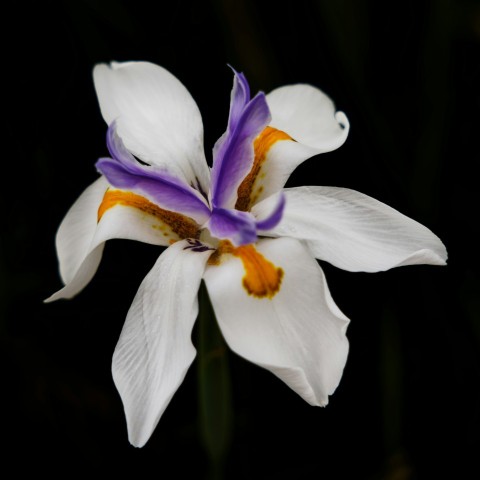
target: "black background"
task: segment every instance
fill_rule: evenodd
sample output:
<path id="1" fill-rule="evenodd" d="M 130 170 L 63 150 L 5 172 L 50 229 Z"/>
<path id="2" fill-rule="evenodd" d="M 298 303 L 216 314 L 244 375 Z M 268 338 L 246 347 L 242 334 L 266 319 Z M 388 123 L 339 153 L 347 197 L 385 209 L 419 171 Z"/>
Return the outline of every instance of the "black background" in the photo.
<path id="1" fill-rule="evenodd" d="M 468 0 L 382 2 L 374 0 L 267 2 L 217 0 L 169 2 L 83 0 L 79 1 L 20 3 L 2 8 L 3 143 L 1 204 L 0 327 L 2 446 L 0 467 L 68 477 L 77 471 L 146 474 L 150 471 L 157 478 L 204 478 L 209 466 L 198 436 L 195 363 L 144 449 L 129 446 L 121 402 L 111 379 L 111 357 L 129 306 L 139 285 L 159 254 L 158 248 L 119 240 L 108 243 L 99 272 L 89 286 L 75 299 L 46 305 L 41 301 L 60 287 L 53 238 L 63 215 L 85 187 L 97 177 L 94 161 L 105 154 L 105 126 L 98 108 L 91 75 L 93 64 L 115 60 L 148 60 L 166 67 L 187 86 L 203 114 L 207 158 L 226 125 L 232 76 L 227 63 L 246 74 L 253 92 L 306 81 L 326 91 L 351 120 L 351 133 L 343 148 L 307 161 L 294 173 L 288 185 L 316 184 L 349 187 L 375 197 L 431 228 L 446 244 L 449 254 L 448 267 L 413 266 L 375 274 L 347 273 L 322 262 L 334 300 L 350 319 L 350 354 L 342 382 L 325 409 L 310 407 L 274 376 L 230 353 L 235 412 L 234 439 L 226 468 L 226 479 L 259 478 L 392 479 L 464 478 L 469 467 L 478 475 L 479 387 L 480 300 L 478 266 L 478 178 L 480 5 Z"/>

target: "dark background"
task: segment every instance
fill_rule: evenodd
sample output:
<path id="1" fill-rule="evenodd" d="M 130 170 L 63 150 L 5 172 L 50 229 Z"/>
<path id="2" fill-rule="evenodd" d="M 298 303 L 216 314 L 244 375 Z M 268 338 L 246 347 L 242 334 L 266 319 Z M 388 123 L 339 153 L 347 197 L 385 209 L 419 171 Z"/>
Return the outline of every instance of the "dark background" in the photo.
<path id="1" fill-rule="evenodd" d="M 375 197 L 431 228 L 446 244 L 449 254 L 448 267 L 413 266 L 375 274 L 347 273 L 322 262 L 334 300 L 350 319 L 350 354 L 342 382 L 325 409 L 310 407 L 273 375 L 229 353 L 235 414 L 233 443 L 226 467 L 227 479 L 269 479 L 298 478 L 395 480 L 468 477 L 478 476 L 480 350 L 477 174 L 479 122 L 480 5 L 472 0 L 383 2 L 374 0 L 267 2 L 217 0 L 169 2 L 83 0 L 79 1 L 20 3 L 2 7 L 2 114 L 4 121 L 1 203 L 0 297 L 1 429 L 1 467 L 68 477 L 77 471 L 148 474 L 161 478 L 204 478 L 209 465 L 198 435 L 196 369 L 194 364 L 144 449 L 129 446 L 121 403 L 110 374 L 111 357 L 129 306 L 139 285 L 159 254 L 158 248 L 119 240 L 108 243 L 99 272 L 89 286 L 75 299 L 46 305 L 41 301 L 60 287 L 53 237 L 62 218 L 79 194 L 97 177 L 93 163 L 106 154 L 105 125 L 98 108 L 91 75 L 94 63 L 145 59 L 166 67 L 184 83 L 199 105 L 204 121 L 207 159 L 216 140 L 225 130 L 232 78 L 227 62 L 246 74 L 253 92 L 306 81 L 326 91 L 351 120 L 351 133 L 343 148 L 307 161 L 294 174 L 288 185 L 314 184 L 349 187 Z"/>

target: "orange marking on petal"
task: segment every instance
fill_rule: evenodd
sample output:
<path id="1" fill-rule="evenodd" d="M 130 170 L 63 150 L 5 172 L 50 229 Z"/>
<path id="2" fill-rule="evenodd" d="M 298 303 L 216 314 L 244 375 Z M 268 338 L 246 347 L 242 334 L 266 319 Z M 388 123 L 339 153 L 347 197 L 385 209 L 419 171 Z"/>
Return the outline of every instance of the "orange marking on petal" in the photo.
<path id="1" fill-rule="evenodd" d="M 277 267 L 254 248 L 252 244 L 234 248 L 233 254 L 241 259 L 246 273 L 243 279 L 243 285 L 249 294 L 258 298 L 272 298 L 280 289 L 284 273 L 283 269 Z"/>
<path id="2" fill-rule="evenodd" d="M 255 202 L 263 190 L 262 185 L 254 192 L 255 181 L 259 178 L 263 178 L 266 173 L 261 173 L 262 167 L 268 153 L 271 148 L 276 142 L 284 140 L 294 140 L 288 134 L 280 130 L 267 126 L 254 141 L 254 161 L 251 170 L 240 185 L 237 191 L 238 196 L 235 208 L 242 211 L 249 211 L 251 207 Z"/>
<path id="3" fill-rule="evenodd" d="M 221 240 L 217 248 L 209 258 L 207 262 L 208 265 L 218 265 L 221 263 L 221 259 L 223 254 L 234 253 L 235 248 L 230 241 L 226 240 Z"/>
<path id="4" fill-rule="evenodd" d="M 284 273 L 283 269 L 276 266 L 256 250 L 255 246 L 251 244 L 239 247 L 235 247 L 228 241 L 221 241 L 216 251 L 209 257 L 208 264 L 213 266 L 220 265 L 223 254 L 231 254 L 237 257 L 242 261 L 245 271 L 245 275 L 243 278 L 243 285 L 249 295 L 259 298 L 273 298 L 280 289 Z"/>
<path id="5" fill-rule="evenodd" d="M 118 205 L 133 207 L 149 215 L 153 216 L 170 227 L 173 232 L 181 238 L 197 238 L 199 234 L 199 228 L 195 221 L 181 214 L 174 212 L 162 209 L 144 197 L 131 192 L 109 189 L 106 192 L 102 201 L 98 209 L 97 222 L 99 222 L 107 210 Z M 168 237 L 168 232 L 163 234 Z M 158 229 L 158 226 L 153 227 Z"/>

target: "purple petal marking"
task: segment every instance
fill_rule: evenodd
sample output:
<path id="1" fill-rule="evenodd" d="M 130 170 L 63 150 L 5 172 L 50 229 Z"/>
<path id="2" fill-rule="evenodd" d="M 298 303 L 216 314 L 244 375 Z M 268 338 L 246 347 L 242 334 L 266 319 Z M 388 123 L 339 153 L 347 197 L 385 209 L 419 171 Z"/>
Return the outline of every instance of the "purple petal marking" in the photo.
<path id="1" fill-rule="evenodd" d="M 116 188 L 127 189 L 146 196 L 162 208 L 189 216 L 201 224 L 208 220 L 211 212 L 200 193 L 178 179 L 153 167 L 140 164 L 126 148 L 115 130 L 115 123 L 111 123 L 107 133 L 107 146 L 113 158 L 102 158 L 97 161 L 96 166 L 97 170 L 105 176 L 110 184 Z"/>
<path id="2" fill-rule="evenodd" d="M 278 201 L 274 209 L 269 216 L 262 220 L 256 222 L 256 229 L 266 231 L 272 229 L 278 225 L 282 219 L 283 213 L 285 206 L 286 200 L 285 196 L 282 191 L 279 197 Z"/>
<path id="3" fill-rule="evenodd" d="M 183 250 L 191 249 L 193 251 L 202 253 L 209 250 L 214 251 L 215 249 L 208 246 L 197 239 L 195 239 L 187 238 L 186 240 L 189 245 L 184 247 Z"/>
<path id="4" fill-rule="evenodd" d="M 235 246 L 239 246 L 254 243 L 257 239 L 255 220 L 251 213 L 230 209 L 214 208 L 207 226 L 211 234 L 215 237 L 222 239 L 230 239 Z"/>
<path id="5" fill-rule="evenodd" d="M 234 131 L 243 111 L 243 110 L 250 100 L 250 88 L 247 80 L 244 74 L 238 72 L 230 66 L 230 67 L 234 73 L 234 83 L 231 94 L 230 110 L 229 115 L 229 128 Z"/>
<path id="6" fill-rule="evenodd" d="M 231 99 L 230 115 L 227 130 L 216 143 L 213 150 L 213 166 L 211 174 L 212 206 L 218 208 L 233 208 L 237 199 L 237 190 L 242 181 L 250 171 L 253 164 L 254 156 L 253 141 L 270 122 L 271 117 L 266 100 L 265 95 L 261 92 L 250 101 L 249 96 L 249 88 L 247 80 L 243 75 L 235 72 L 234 83 Z"/>

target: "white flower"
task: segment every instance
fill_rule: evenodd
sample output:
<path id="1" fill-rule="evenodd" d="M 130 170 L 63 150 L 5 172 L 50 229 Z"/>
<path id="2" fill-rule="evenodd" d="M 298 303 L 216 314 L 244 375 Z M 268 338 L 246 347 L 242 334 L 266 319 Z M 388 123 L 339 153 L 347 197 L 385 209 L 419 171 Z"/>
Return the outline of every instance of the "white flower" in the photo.
<path id="1" fill-rule="evenodd" d="M 235 72 L 227 131 L 214 146 L 212 170 L 208 168 L 204 154 L 202 119 L 195 103 L 183 85 L 165 69 L 144 61 L 95 66 L 94 80 L 102 114 L 109 127 L 107 141 L 111 156 L 96 162 L 102 176 L 88 187 L 68 212 L 57 233 L 56 244 L 64 287 L 48 299 L 71 298 L 84 288 L 92 278 L 100 262 L 105 241 L 114 238 L 127 238 L 167 247 L 141 285 L 131 307 L 113 357 L 113 377 L 124 403 L 130 442 L 138 447 L 146 443 L 196 355 L 190 337 L 198 311 L 197 294 L 202 277 L 206 284 L 221 331 L 232 351 L 272 372 L 312 405 L 326 405 L 340 380 L 349 349 L 345 334 L 348 321 L 331 298 L 318 258 L 349 271 L 382 271 L 397 266 L 423 263 L 443 265 L 447 257 L 444 245 L 430 230 L 388 206 L 355 191 L 333 187 L 282 188 L 292 171 L 306 158 L 341 147 L 348 135 L 348 120 L 319 89 L 303 84 L 287 86 L 251 98 L 246 77 Z"/>

